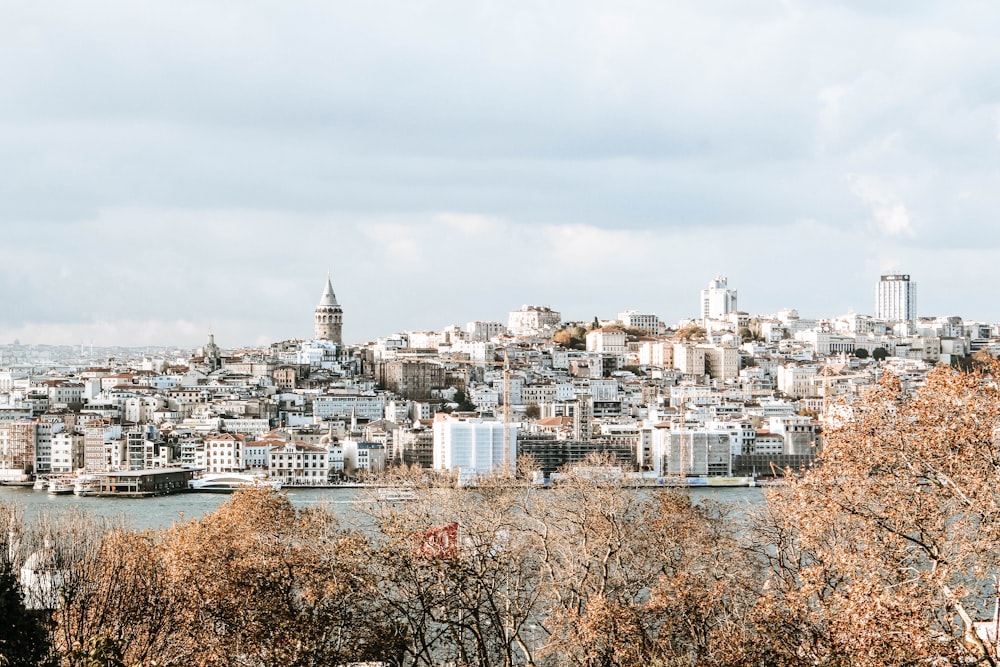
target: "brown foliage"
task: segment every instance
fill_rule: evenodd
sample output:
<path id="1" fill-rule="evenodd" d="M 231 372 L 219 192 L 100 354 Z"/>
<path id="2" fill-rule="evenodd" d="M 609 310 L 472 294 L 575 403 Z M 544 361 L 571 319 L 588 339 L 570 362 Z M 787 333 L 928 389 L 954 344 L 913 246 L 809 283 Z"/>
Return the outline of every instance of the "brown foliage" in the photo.
<path id="1" fill-rule="evenodd" d="M 1000 419 L 1000 391 L 996 383 L 997 365 L 967 374 L 943 367 L 934 371 L 917 393 L 907 396 L 892 375 L 856 411 L 854 422 L 829 434 L 820 465 L 786 488 L 769 494 L 769 512 L 762 535 L 771 569 L 768 593 L 760 609 L 759 626 L 785 664 L 831 664 L 880 665 L 916 663 L 963 664 L 979 659 L 994 665 L 994 658 L 973 631 L 972 621 L 988 607 L 1000 561 L 996 547 L 1000 525 L 1000 451 L 996 437 Z"/>

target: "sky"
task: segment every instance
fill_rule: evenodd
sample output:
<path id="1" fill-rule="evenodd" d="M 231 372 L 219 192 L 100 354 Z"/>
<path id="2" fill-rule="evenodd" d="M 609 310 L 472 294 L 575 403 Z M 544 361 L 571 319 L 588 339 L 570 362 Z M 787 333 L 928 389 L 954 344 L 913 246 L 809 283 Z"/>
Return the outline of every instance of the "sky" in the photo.
<path id="1" fill-rule="evenodd" d="M 667 322 L 698 315 L 700 290 L 719 274 L 739 293 L 739 308 L 756 315 L 795 307 L 804 318 L 873 312 L 875 283 L 882 272 L 907 272 L 918 285 L 918 313 L 1000 322 L 1000 301 L 990 295 L 1000 276 L 1000 39 L 1000 10 L 992 1 L 593 0 L 287 0 L 49 0 L 43 3 L 0 2 L 0 343 L 199 346 L 211 331 L 224 349 L 312 336 L 312 315 L 329 273 L 344 313 L 345 343 L 481 320 L 502 321 L 523 304 L 549 305 L 569 320 L 609 319 L 628 309 L 656 313 Z"/>

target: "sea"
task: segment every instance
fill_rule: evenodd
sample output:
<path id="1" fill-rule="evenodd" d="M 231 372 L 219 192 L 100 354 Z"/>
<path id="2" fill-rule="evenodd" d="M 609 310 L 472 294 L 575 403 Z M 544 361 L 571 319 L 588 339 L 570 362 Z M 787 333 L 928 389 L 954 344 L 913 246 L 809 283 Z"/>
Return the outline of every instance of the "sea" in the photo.
<path id="1" fill-rule="evenodd" d="M 47 492 L 20 486 L 0 486 L 0 504 L 15 504 L 23 509 L 26 522 L 31 523 L 43 515 L 56 516 L 77 509 L 109 518 L 137 530 L 166 528 L 210 513 L 231 497 L 226 494 L 192 492 L 144 498 L 123 498 L 65 495 L 52 495 Z M 336 514 L 345 527 L 363 527 L 368 521 L 363 509 L 374 500 L 371 490 L 357 487 L 329 488 L 304 488 L 286 487 L 283 491 L 295 507 L 323 507 Z M 693 488 L 685 490 L 695 502 L 712 501 L 733 506 L 737 512 L 765 502 L 763 490 L 759 488 L 727 487 L 723 488 Z M 638 490 L 648 494 L 656 491 Z"/>

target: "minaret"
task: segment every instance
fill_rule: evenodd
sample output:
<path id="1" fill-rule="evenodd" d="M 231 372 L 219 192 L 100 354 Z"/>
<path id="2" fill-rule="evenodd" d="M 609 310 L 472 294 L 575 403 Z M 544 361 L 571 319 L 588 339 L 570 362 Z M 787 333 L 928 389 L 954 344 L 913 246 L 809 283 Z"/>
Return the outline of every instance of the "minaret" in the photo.
<path id="1" fill-rule="evenodd" d="M 319 340 L 329 340 L 339 345 L 342 344 L 342 321 L 343 315 L 341 307 L 337 302 L 333 289 L 329 274 L 321 300 L 314 310 L 315 332 L 314 339 Z"/>

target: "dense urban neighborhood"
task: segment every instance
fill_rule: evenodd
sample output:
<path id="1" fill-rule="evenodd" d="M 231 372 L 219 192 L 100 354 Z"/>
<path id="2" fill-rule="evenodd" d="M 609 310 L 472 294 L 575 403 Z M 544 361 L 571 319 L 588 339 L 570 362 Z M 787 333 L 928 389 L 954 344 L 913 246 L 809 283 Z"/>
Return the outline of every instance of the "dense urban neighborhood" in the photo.
<path id="1" fill-rule="evenodd" d="M 527 462 L 541 484 L 561 468 L 599 452 L 612 458 L 625 473 L 645 484 L 748 484 L 809 466 L 823 445 L 823 428 L 845 417 L 845 402 L 890 373 L 912 387 L 936 364 L 966 364 L 973 355 L 1000 353 L 1000 325 L 965 321 L 960 317 L 917 317 L 916 284 L 907 274 L 886 274 L 876 282 L 874 313 L 807 319 L 793 309 L 755 316 L 739 310 L 736 290 L 720 275 L 701 291 L 699 316 L 668 326 L 653 313 L 630 311 L 573 322 L 549 306 L 526 305 L 509 313 L 506 321 L 477 321 L 436 331 L 405 331 L 357 345 L 343 343 L 344 313 L 328 277 L 313 315 L 313 337 L 275 343 L 264 349 L 224 349 L 209 332 L 204 346 L 194 352 L 78 349 L 16 344 L 0 347 L 0 479 L 13 483 L 76 474 L 103 475 L 102 492 L 171 490 L 195 474 L 247 473 L 289 485 L 320 486 L 372 478 L 396 466 L 431 468 L 464 484 Z M 177 481 L 151 482 L 124 473 L 190 470 Z"/>
<path id="2" fill-rule="evenodd" d="M 536 666 L 745 665 L 768 667 L 997 664 L 1000 501 L 998 331 L 994 325 L 916 316 L 916 287 L 907 274 L 886 274 L 877 282 L 875 314 L 806 320 L 792 310 L 753 316 L 737 310 L 737 293 L 719 276 L 702 291 L 700 316 L 668 327 L 653 314 L 625 311 L 613 319 L 568 322 L 550 306 L 522 306 L 502 322 L 474 322 L 433 332 L 404 332 L 359 345 L 343 344 L 344 313 L 328 279 L 315 310 L 313 337 L 254 349 L 222 349 L 212 337 L 196 352 L 69 349 L 17 344 L 4 346 L 0 438 L 6 492 L 57 501 L 20 485 L 82 495 L 130 496 L 136 501 L 68 499 L 81 509 L 93 501 L 140 508 L 160 501 L 143 499 L 241 479 L 232 498 L 200 516 L 145 531 L 83 511 L 26 515 L 17 502 L 0 502 L 0 622 L 0 656 L 10 665 L 227 665 Z M 292 503 L 295 494 L 352 493 L 347 516 L 329 505 Z M 754 494 L 750 502 L 734 502 L 733 493 Z"/>

